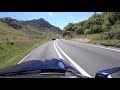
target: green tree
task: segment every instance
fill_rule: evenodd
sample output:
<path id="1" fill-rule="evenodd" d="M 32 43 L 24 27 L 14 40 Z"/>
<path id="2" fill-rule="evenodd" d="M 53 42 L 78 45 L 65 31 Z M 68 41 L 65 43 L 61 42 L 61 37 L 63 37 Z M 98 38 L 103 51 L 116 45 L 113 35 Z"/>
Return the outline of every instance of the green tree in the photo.
<path id="1" fill-rule="evenodd" d="M 90 29 L 86 29 L 84 32 L 85 36 L 86 35 L 91 33 L 91 30 Z"/>
<path id="2" fill-rule="evenodd" d="M 120 39 L 120 12 L 103 12 L 100 14 L 96 14 L 96 13 L 91 16 L 88 20 L 85 20 L 81 22 L 73 24 L 74 23 L 70 23 L 66 26 L 65 27 L 63 31 L 64 35 L 71 35 L 75 36 L 73 34 L 77 35 L 82 34 L 91 34 L 104 33 L 102 38 L 107 39 Z"/>
<path id="3" fill-rule="evenodd" d="M 74 32 L 73 26 L 75 25 L 73 23 L 69 23 L 68 25 L 64 27 L 63 32 L 63 36 L 68 35 Z"/>
<path id="4" fill-rule="evenodd" d="M 74 25 L 73 23 L 69 23 L 68 25 L 64 27 L 64 30 L 67 31 L 75 31 L 72 29 Z"/>
<path id="5" fill-rule="evenodd" d="M 79 35 L 80 34 L 84 34 L 84 32 L 82 26 L 77 26 L 75 29 L 75 34 Z"/>

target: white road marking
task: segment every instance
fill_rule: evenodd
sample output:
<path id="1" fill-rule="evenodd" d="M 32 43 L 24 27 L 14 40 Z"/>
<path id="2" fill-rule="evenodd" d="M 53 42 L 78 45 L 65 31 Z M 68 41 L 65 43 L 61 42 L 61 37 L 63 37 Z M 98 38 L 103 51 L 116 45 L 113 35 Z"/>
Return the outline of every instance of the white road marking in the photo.
<path id="1" fill-rule="evenodd" d="M 26 56 L 19 62 L 16 64 L 20 64 L 22 62 L 30 55 L 40 47 L 37 48 L 31 52 Z"/>
<path id="2" fill-rule="evenodd" d="M 68 60 L 77 68 L 79 72 L 85 76 L 92 78 L 89 74 L 85 71 L 78 65 L 65 53 L 58 45 L 56 42 L 55 43 L 57 47 Z"/>
<path id="3" fill-rule="evenodd" d="M 115 51 L 120 52 L 120 50 L 109 48 L 104 47 L 95 45 L 83 43 L 79 43 L 82 44 L 84 44 L 90 46 L 92 46 L 105 49 Z"/>
<path id="4" fill-rule="evenodd" d="M 111 50 L 115 51 L 120 52 L 120 50 L 119 50 L 108 48 L 95 45 L 83 43 L 79 42 L 80 44 L 84 44 L 90 46 L 92 46 L 105 49 Z M 108 75 L 108 78 L 112 78 L 112 76 L 110 75 Z"/>
<path id="5" fill-rule="evenodd" d="M 63 58 L 57 49 L 56 44 L 55 46 L 55 42 L 54 41 L 54 46 L 57 53 L 60 59 L 65 60 Z"/>

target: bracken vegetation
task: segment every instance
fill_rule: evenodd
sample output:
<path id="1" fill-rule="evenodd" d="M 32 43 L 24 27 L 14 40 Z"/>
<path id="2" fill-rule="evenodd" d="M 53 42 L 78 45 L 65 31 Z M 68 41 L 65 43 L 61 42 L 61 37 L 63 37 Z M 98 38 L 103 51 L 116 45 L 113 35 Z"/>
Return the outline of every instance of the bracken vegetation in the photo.
<path id="1" fill-rule="evenodd" d="M 100 14 L 96 14 L 98 13 L 93 14 L 89 19 L 78 23 L 70 23 L 66 26 L 64 28 L 63 32 L 63 36 L 68 39 L 79 38 L 77 37 L 82 38 L 86 38 L 90 39 L 90 43 L 98 44 L 98 43 L 103 45 L 112 46 L 118 46 L 119 48 L 120 44 L 120 12 L 103 12 Z"/>

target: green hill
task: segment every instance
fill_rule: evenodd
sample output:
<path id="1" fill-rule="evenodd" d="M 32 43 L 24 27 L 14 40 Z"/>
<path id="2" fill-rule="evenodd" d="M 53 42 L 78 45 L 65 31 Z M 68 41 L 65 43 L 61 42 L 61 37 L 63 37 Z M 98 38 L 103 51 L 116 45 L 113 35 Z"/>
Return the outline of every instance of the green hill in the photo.
<path id="1" fill-rule="evenodd" d="M 70 23 L 66 26 L 64 27 L 63 34 L 64 37 L 67 38 L 71 39 L 76 38 L 87 38 L 91 39 L 90 43 L 99 44 L 97 43 L 104 45 L 108 45 L 113 46 L 120 47 L 120 12 L 104 12 L 100 14 L 94 13 L 96 14 L 94 14 L 88 19 L 78 23 Z"/>

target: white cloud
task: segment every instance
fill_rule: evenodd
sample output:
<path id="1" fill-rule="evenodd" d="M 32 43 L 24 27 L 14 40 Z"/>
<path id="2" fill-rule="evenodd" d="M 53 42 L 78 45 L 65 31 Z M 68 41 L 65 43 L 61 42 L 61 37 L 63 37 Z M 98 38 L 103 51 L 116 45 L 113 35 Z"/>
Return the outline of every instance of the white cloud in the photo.
<path id="1" fill-rule="evenodd" d="M 53 12 L 48 12 L 49 17 L 50 16 L 53 16 Z"/>

